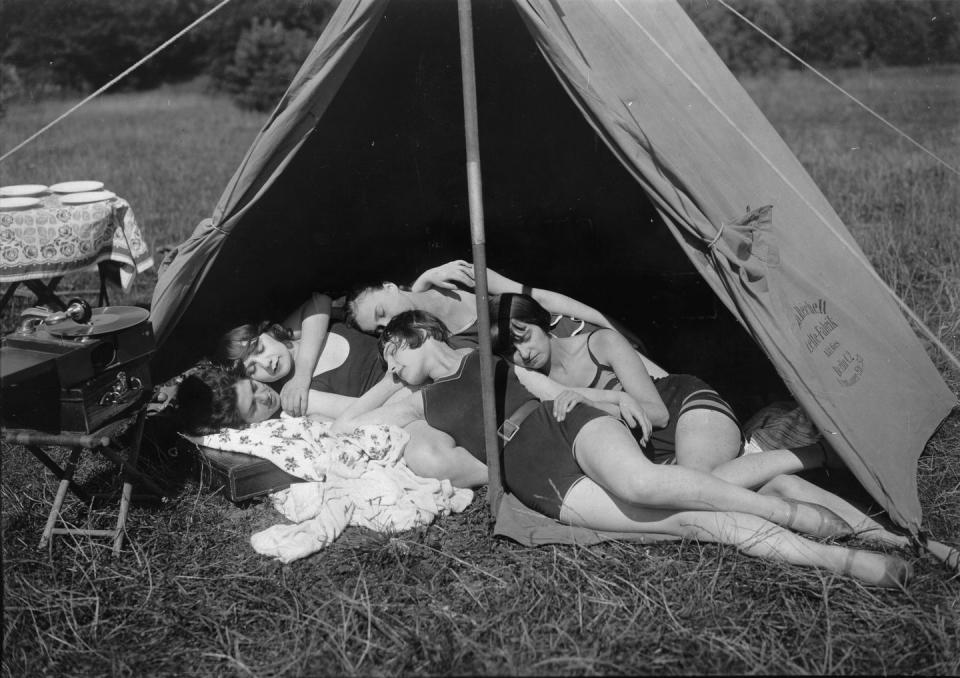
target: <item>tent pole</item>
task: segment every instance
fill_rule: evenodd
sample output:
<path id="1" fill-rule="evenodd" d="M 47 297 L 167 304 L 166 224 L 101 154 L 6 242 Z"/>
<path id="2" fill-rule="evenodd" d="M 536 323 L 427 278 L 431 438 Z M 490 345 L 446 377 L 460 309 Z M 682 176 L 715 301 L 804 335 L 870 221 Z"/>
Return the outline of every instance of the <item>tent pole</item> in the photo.
<path id="1" fill-rule="evenodd" d="M 488 473 L 488 497 L 492 518 L 496 518 L 503 491 L 502 485 L 493 388 L 493 365 L 489 318 L 484 226 L 474 56 L 472 11 L 471 0 L 458 0 L 458 8 L 465 132 L 469 210 L 474 268 L 481 366 L 482 406 Z"/>

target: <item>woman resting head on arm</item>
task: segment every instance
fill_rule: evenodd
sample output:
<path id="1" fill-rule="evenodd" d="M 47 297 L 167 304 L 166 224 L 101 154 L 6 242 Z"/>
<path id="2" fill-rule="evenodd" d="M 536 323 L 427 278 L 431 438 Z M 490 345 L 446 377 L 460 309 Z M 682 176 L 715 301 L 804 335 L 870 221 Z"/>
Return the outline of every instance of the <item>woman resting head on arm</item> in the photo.
<path id="1" fill-rule="evenodd" d="M 743 435 L 732 409 L 718 393 L 702 380 L 690 375 L 670 375 L 653 380 L 636 352 L 618 333 L 603 328 L 580 336 L 560 338 L 549 335 L 549 313 L 530 296 L 506 293 L 490 300 L 491 328 L 493 350 L 515 364 L 547 376 L 585 399 L 616 403 L 622 420 L 630 427 L 644 454 L 656 464 L 675 464 L 704 471 L 737 485 L 797 500 L 820 504 L 835 512 L 869 540 L 905 547 L 908 538 L 893 534 L 846 500 L 792 474 L 822 464 L 823 450 L 816 445 L 796 450 L 771 450 L 741 457 Z M 569 402 L 577 398 L 568 394 Z"/>
<path id="2" fill-rule="evenodd" d="M 376 334 L 398 313 L 410 310 L 426 311 L 439 318 L 449 329 L 452 335 L 463 338 L 455 341 L 458 345 L 478 345 L 475 295 L 471 291 L 474 281 L 473 265 L 465 261 L 457 260 L 424 272 L 410 288 L 403 288 L 391 282 L 385 282 L 358 286 L 347 295 L 348 322 L 364 332 Z M 578 318 L 599 326 L 610 327 L 609 321 L 595 309 L 566 295 L 542 289 L 531 289 L 531 294 L 553 313 Z M 524 286 L 488 268 L 488 289 L 491 294 L 522 292 Z"/>
<path id="3" fill-rule="evenodd" d="M 504 435 L 503 466 L 505 484 L 524 504 L 560 521 L 595 529 L 657 533 L 731 544 L 750 555 L 844 572 L 874 585 L 901 586 L 909 575 L 909 565 L 896 557 L 809 541 L 780 526 L 823 537 L 849 535 L 849 526 L 832 512 L 817 505 L 756 493 L 693 469 L 652 464 L 620 421 L 581 402 L 573 404 L 562 421 L 555 419 L 551 402 L 542 403 L 522 385 L 512 367 L 495 358 L 497 417 Z M 389 373 L 404 384 L 424 387 L 399 401 L 388 403 L 389 388 L 372 390 L 344 413 L 336 425 L 348 431 L 353 425 L 370 421 L 409 422 L 419 418 L 448 434 L 480 460 L 485 462 L 478 352 L 449 345 L 444 323 L 427 313 L 415 310 L 400 313 L 388 323 L 380 339 Z M 502 428 L 508 417 L 515 425 Z M 543 398 L 552 394 L 544 387 Z M 563 391 L 555 386 L 553 396 Z"/>

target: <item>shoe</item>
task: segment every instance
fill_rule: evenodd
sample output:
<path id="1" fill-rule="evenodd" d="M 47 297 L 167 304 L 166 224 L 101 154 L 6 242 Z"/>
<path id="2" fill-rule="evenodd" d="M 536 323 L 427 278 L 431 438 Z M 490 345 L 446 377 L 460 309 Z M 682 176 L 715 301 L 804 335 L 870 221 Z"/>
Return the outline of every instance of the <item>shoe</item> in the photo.
<path id="1" fill-rule="evenodd" d="M 928 539 L 924 545 L 928 552 L 947 567 L 956 573 L 960 574 L 960 550 L 943 543 Z"/>
<path id="2" fill-rule="evenodd" d="M 910 563 L 897 556 L 850 549 L 843 567 L 843 573 L 864 583 L 887 588 L 905 588 L 913 576 L 913 569 Z"/>
<path id="3" fill-rule="evenodd" d="M 824 538 L 845 538 L 853 536 L 855 531 L 844 519 L 831 510 L 818 504 L 790 499 L 783 499 L 790 507 L 790 513 L 785 526 L 793 530 L 812 536 Z M 809 516 L 805 519 L 801 514 L 810 512 L 801 510 L 802 506 L 816 511 L 817 515 L 811 522 Z"/>

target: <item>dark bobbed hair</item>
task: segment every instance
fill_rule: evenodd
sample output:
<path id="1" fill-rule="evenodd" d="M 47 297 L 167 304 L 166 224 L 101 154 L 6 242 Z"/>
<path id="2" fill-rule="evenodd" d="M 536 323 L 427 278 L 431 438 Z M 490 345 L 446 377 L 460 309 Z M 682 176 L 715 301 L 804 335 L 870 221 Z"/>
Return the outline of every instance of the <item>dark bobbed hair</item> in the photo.
<path id="1" fill-rule="evenodd" d="M 494 352 L 503 355 L 508 356 L 512 354 L 514 349 L 514 344 L 518 337 L 512 326 L 512 321 L 519 321 L 539 327 L 546 333 L 550 332 L 552 318 L 550 313 L 528 294 L 505 293 L 500 295 L 492 295 L 488 302 L 490 317 L 491 344 Z"/>
<path id="2" fill-rule="evenodd" d="M 389 321 L 379 337 L 378 346 L 379 352 L 382 357 L 386 348 L 391 345 L 397 347 L 404 345 L 412 349 L 419 348 L 429 338 L 448 343 L 450 332 L 444 323 L 438 318 L 429 312 L 418 310 L 408 310 L 398 314 Z"/>
<path id="3" fill-rule="evenodd" d="M 247 424 L 243 420 L 238 410 L 238 403 L 235 387 L 240 378 L 237 374 L 218 366 L 206 366 L 198 369 L 184 377 L 177 390 L 177 404 L 182 430 L 189 435 L 207 435 L 225 428 L 245 428 Z"/>
<path id="4" fill-rule="evenodd" d="M 232 329 L 221 336 L 213 356 L 213 361 L 240 376 L 247 377 L 243 364 L 252 352 L 255 346 L 255 341 L 261 334 L 265 333 L 282 342 L 288 349 L 292 347 L 293 332 L 289 329 L 271 321 L 264 321 L 256 325 L 252 324 L 245 324 Z"/>

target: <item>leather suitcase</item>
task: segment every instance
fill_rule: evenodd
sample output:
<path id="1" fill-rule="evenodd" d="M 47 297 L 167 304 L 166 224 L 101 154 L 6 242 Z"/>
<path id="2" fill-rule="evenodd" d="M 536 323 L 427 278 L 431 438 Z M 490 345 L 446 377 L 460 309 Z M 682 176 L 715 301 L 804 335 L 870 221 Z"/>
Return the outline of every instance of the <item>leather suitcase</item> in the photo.
<path id="1" fill-rule="evenodd" d="M 211 485 L 214 489 L 222 487 L 224 496 L 230 501 L 235 503 L 283 489 L 303 480 L 289 474 L 270 462 L 257 456 L 199 446 L 198 448 L 205 468 L 210 470 Z"/>

